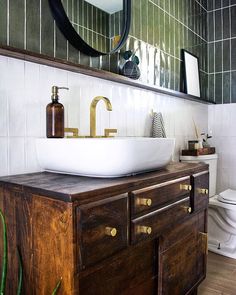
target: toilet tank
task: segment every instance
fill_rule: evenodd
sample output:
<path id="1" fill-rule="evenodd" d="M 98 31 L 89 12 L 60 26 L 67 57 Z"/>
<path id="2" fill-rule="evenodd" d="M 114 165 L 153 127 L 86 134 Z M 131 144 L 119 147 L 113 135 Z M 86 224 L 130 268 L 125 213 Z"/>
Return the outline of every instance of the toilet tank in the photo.
<path id="1" fill-rule="evenodd" d="M 180 160 L 181 162 L 185 162 L 194 163 L 203 162 L 209 165 L 209 196 L 211 197 L 215 195 L 216 193 L 216 187 L 217 169 L 217 164 L 218 156 L 217 154 L 213 154 L 211 155 L 193 156 L 180 156 Z"/>

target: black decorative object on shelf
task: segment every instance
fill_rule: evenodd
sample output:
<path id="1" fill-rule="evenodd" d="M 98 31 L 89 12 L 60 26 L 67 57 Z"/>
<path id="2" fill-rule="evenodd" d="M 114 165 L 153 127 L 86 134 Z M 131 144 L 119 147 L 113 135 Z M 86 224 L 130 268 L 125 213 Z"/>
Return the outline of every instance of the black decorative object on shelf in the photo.
<path id="1" fill-rule="evenodd" d="M 139 79 L 140 75 L 141 75 L 139 67 L 138 68 L 139 63 L 139 59 L 130 49 L 129 51 L 125 51 L 122 55 L 122 56 L 126 61 L 120 70 L 120 74 L 135 80 Z"/>

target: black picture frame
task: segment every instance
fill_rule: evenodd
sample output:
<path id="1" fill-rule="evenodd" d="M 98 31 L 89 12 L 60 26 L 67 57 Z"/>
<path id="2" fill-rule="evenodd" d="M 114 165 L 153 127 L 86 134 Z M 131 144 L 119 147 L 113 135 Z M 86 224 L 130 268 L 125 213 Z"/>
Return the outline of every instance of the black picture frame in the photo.
<path id="1" fill-rule="evenodd" d="M 81 36 L 77 32 L 72 25 L 65 11 L 61 0 L 48 0 L 51 11 L 54 18 L 58 27 L 64 36 L 72 46 L 87 55 L 94 57 L 110 54 L 117 52 L 125 43 L 128 37 L 129 32 L 130 28 L 131 18 L 131 0 L 123 0 L 123 27 L 121 37 L 119 42 L 113 50 L 109 52 L 101 52 L 95 49 L 85 42 Z"/>
<path id="2" fill-rule="evenodd" d="M 182 49 L 183 70 L 183 82 L 184 86 L 183 88 L 185 93 L 191 95 L 198 97 L 201 97 L 201 91 L 200 74 L 199 63 L 199 59 L 197 56 L 190 52 L 184 49 Z"/>

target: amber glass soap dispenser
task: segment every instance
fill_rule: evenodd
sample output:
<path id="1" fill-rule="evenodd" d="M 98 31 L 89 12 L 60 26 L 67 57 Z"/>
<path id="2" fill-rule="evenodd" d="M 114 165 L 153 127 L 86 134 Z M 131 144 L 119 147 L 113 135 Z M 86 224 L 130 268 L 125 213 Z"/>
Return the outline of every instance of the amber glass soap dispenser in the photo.
<path id="1" fill-rule="evenodd" d="M 70 90 L 66 87 L 62 87 L 54 86 L 52 88 L 52 94 L 51 99 L 52 97 L 52 102 L 47 105 L 46 110 L 46 132 L 47 138 L 63 138 L 64 136 L 64 106 L 60 103 L 58 102 L 59 98 L 58 93 L 59 89 L 63 89 Z"/>

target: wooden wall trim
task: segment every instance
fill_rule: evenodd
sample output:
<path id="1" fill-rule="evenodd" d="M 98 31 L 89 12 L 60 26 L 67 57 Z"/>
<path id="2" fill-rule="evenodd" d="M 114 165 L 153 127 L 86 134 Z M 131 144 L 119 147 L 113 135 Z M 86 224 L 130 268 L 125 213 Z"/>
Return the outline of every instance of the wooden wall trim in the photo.
<path id="1" fill-rule="evenodd" d="M 151 91 L 157 93 L 167 95 L 184 99 L 198 102 L 206 104 L 215 104 L 215 102 L 206 100 L 190 95 L 161 87 L 153 86 L 137 81 L 131 79 L 114 73 L 89 67 L 55 58 L 50 57 L 42 54 L 35 53 L 25 50 L 15 48 L 8 46 L 4 46 L 0 45 L 0 55 L 40 64 L 49 66 L 85 75 L 95 77 L 101 79 L 106 80 L 139 88 Z"/>

